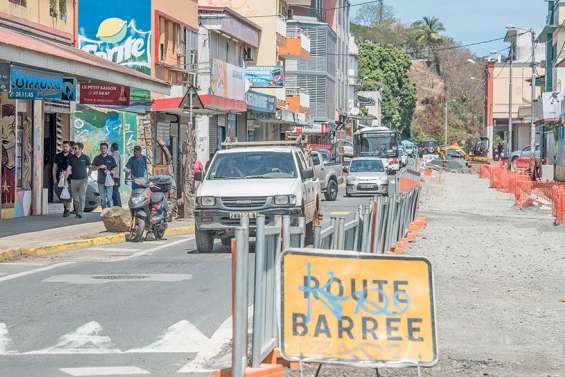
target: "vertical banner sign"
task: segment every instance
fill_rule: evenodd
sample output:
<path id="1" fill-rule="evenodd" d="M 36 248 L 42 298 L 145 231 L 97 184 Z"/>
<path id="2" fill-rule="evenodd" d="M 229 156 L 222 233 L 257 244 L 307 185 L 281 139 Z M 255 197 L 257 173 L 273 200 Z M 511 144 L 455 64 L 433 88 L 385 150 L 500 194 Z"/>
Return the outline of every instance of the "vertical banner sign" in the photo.
<path id="1" fill-rule="evenodd" d="M 429 261 L 424 258 L 399 257 L 341 252 L 337 254 L 308 250 L 290 250 L 282 254 L 279 266 L 281 280 L 279 285 L 280 315 L 279 337 L 281 354 L 288 360 L 335 363 L 363 367 L 408 366 L 432 367 L 437 361 L 437 353 L 432 273 Z"/>
<path id="2" fill-rule="evenodd" d="M 78 45 L 79 49 L 147 74 L 151 74 L 151 54 L 150 50 L 151 22 L 151 0 L 81 0 L 78 5 L 79 9 Z"/>
<path id="3" fill-rule="evenodd" d="M 11 70 L 10 64 L 6 63 L 0 63 L 0 92 L 9 92 L 10 88 L 10 68 Z"/>

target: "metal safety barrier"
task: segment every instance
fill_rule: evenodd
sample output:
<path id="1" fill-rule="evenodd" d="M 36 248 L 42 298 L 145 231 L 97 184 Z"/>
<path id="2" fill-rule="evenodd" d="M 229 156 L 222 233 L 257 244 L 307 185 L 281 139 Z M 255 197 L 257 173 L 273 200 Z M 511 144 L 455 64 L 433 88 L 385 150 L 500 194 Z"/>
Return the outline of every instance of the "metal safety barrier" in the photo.
<path id="1" fill-rule="evenodd" d="M 249 270 L 249 218 L 242 216 L 240 226 L 235 229 L 236 246 L 235 250 L 234 299 L 234 333 L 232 357 L 232 372 L 234 377 L 243 377 L 246 366 L 258 367 L 273 350 L 277 344 L 276 291 L 276 262 L 283 250 L 294 247 L 304 248 L 306 240 L 306 224 L 303 218 L 291 218 L 287 216 L 276 216 L 272 225 L 266 225 L 265 216 L 256 216 L 255 237 L 254 290 L 252 300 L 249 296 L 249 280 L 251 275 Z M 328 223 L 313 228 L 313 247 L 317 249 L 357 251 L 363 253 L 385 253 L 393 249 L 399 241 L 407 236 L 409 227 L 415 219 L 421 188 L 417 187 L 405 192 L 393 193 L 387 197 L 379 196 L 373 198 L 368 205 L 360 206 L 354 213 L 342 212 L 332 213 Z M 253 330 L 251 338 L 251 363 L 248 362 L 248 304 L 253 304 Z"/>

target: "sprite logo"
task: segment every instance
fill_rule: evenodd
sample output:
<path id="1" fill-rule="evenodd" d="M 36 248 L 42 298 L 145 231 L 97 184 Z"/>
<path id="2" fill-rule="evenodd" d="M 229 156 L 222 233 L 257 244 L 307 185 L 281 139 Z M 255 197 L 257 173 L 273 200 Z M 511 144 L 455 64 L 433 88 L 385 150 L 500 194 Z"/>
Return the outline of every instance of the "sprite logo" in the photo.
<path id="1" fill-rule="evenodd" d="M 150 57 L 150 31 L 141 31 L 137 29 L 134 20 L 127 21 L 119 18 L 108 18 L 100 23 L 96 36 L 97 40 L 86 37 L 83 29 L 79 34 L 79 49 L 119 64 L 127 66 L 136 70 L 147 74 L 151 74 Z"/>

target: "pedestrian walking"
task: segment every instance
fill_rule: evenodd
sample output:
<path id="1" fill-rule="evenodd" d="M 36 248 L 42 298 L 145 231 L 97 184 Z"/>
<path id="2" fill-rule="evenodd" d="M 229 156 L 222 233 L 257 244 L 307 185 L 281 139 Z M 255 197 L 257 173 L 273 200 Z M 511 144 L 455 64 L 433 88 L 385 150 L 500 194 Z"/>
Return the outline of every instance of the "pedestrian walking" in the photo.
<path id="1" fill-rule="evenodd" d="M 70 149 L 70 153 L 73 154 L 74 154 L 75 149 L 74 148 L 76 144 L 76 142 L 74 141 L 69 141 Z"/>
<path id="2" fill-rule="evenodd" d="M 121 197 L 120 192 L 120 188 L 122 176 L 122 164 L 121 157 L 119 151 L 119 147 L 117 143 L 112 143 L 110 148 L 112 157 L 113 157 L 117 165 L 114 169 L 112 173 L 113 173 L 113 177 L 115 184 L 113 188 L 113 192 L 112 196 L 113 202 L 113 206 L 122 207 Z"/>
<path id="3" fill-rule="evenodd" d="M 102 209 L 113 207 L 113 192 L 114 182 L 112 174 L 112 170 L 116 168 L 117 164 L 113 157 L 109 153 L 108 143 L 104 142 L 100 144 L 100 154 L 96 156 L 92 162 L 93 169 L 97 170 L 97 181 L 99 192 L 101 199 L 101 205 Z"/>
<path id="4" fill-rule="evenodd" d="M 70 183 L 74 209 L 77 218 L 81 218 L 84 210 L 86 193 L 88 181 L 89 169 L 91 165 L 90 158 L 82 153 L 84 146 L 81 142 L 77 142 L 73 148 L 74 153 L 69 158 L 69 165 L 67 169 L 67 173 L 70 177 Z"/>
<path id="5" fill-rule="evenodd" d="M 134 146 L 134 156 L 130 157 L 126 165 L 126 169 L 129 171 L 132 182 L 132 190 L 134 190 L 141 187 L 135 181 L 136 178 L 146 178 L 148 169 L 147 170 L 147 165 L 148 161 L 146 156 L 142 155 L 142 151 L 140 146 Z"/>
<path id="6" fill-rule="evenodd" d="M 69 164 L 69 158 L 71 155 L 71 147 L 69 141 L 64 141 L 62 145 L 62 151 L 55 156 L 52 168 L 52 173 L 53 185 L 55 193 L 63 205 L 63 217 L 68 217 L 71 209 L 71 198 L 68 191 L 69 189 L 69 178 L 67 171 Z"/>

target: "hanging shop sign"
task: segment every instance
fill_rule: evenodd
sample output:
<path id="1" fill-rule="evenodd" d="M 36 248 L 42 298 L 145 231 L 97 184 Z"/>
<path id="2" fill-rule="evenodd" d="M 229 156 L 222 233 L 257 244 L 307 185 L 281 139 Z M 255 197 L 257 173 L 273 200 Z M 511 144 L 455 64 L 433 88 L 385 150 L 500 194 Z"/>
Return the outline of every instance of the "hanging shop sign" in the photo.
<path id="1" fill-rule="evenodd" d="M 130 87 L 112 84 L 92 83 L 80 83 L 80 104 L 100 105 L 129 106 L 130 102 Z"/>
<path id="2" fill-rule="evenodd" d="M 300 249 L 285 251 L 280 260 L 279 268 L 280 332 L 279 337 L 281 354 L 289 360 L 336 363 L 365 367 L 398 366 L 433 366 L 437 361 L 437 352 L 433 290 L 433 276 L 430 262 L 426 258 L 414 257 L 401 257 L 343 252 L 329 252 Z"/>
<path id="3" fill-rule="evenodd" d="M 6 63 L 1 63 L 0 66 L 0 92 L 9 92 L 10 90 L 10 64 Z"/>
<path id="4" fill-rule="evenodd" d="M 209 93 L 210 94 L 234 100 L 245 101 L 245 72 L 243 68 L 235 66 L 218 59 L 214 59 L 211 66 L 211 79 Z"/>
<path id="5" fill-rule="evenodd" d="M 147 74 L 151 74 L 151 53 L 150 49 L 151 33 L 151 0 L 126 1 L 104 0 L 81 0 L 78 4 L 79 11 L 78 48 L 92 54 Z"/>
<path id="6" fill-rule="evenodd" d="M 250 82 L 252 87 L 263 88 L 279 88 L 284 86 L 284 79 L 283 68 L 280 66 L 252 66 L 250 67 L 246 67 L 246 79 Z"/>
<path id="7" fill-rule="evenodd" d="M 252 91 L 248 91 L 246 94 L 246 100 L 248 109 L 255 112 L 274 113 L 276 109 L 275 105 L 276 103 L 276 97 L 274 96 Z"/>
<path id="8" fill-rule="evenodd" d="M 42 99 L 68 101 L 76 101 L 76 80 L 73 78 L 65 78 L 62 74 L 13 65 L 12 64 L 10 72 L 10 92 L 9 97 L 13 99 Z"/>

